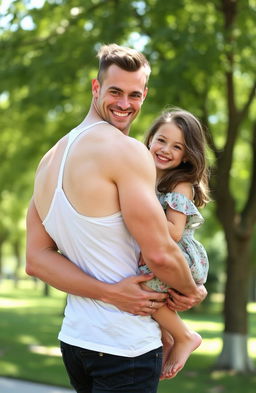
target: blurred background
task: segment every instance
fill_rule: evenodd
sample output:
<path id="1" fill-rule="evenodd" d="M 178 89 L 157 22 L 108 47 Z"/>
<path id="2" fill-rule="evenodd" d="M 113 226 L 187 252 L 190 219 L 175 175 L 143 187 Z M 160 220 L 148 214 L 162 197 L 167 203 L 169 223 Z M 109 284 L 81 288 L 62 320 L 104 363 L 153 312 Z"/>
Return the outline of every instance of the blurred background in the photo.
<path id="1" fill-rule="evenodd" d="M 166 107 L 179 106 L 195 114 L 205 126 L 208 143 L 207 156 L 211 173 L 211 202 L 202 211 L 206 222 L 196 235 L 208 251 L 210 263 L 210 271 L 207 285 L 208 297 L 202 305 L 183 316 L 204 338 L 203 344 L 191 357 L 185 369 L 172 381 L 161 381 L 159 392 L 166 392 L 175 386 L 182 391 L 217 392 L 252 392 L 255 387 L 256 333 L 256 156 L 256 0 L 143 0 L 139 1 L 117 0 L 7 0 L 0 2 L 0 305 L 0 375 L 69 386 L 57 348 L 57 335 L 65 302 L 65 295 L 25 275 L 25 215 L 32 194 L 35 170 L 43 154 L 61 137 L 82 120 L 88 111 L 91 99 L 91 79 L 96 77 L 98 64 L 96 54 L 102 44 L 114 43 L 133 47 L 143 52 L 150 62 L 152 69 L 149 85 L 149 92 L 140 115 L 132 126 L 130 135 L 142 141 L 153 119 Z"/>

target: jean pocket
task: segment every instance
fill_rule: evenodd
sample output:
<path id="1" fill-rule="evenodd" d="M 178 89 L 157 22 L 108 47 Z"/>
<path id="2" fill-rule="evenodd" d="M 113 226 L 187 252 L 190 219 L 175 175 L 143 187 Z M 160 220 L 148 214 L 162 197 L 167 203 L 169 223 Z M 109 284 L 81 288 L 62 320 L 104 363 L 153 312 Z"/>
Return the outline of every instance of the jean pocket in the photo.
<path id="1" fill-rule="evenodd" d="M 94 384 L 99 388 L 103 388 L 110 391 L 110 392 L 115 389 L 121 389 L 125 387 L 133 385 L 135 383 L 134 374 L 134 362 L 133 358 L 121 357 L 104 354 L 98 358 L 98 366 L 95 370 L 93 374 L 94 380 Z"/>

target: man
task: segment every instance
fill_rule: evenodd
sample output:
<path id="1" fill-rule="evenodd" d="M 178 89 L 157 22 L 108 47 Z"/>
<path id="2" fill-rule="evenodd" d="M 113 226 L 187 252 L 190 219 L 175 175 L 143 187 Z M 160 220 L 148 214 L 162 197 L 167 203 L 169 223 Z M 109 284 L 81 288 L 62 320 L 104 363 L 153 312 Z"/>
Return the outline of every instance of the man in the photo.
<path id="1" fill-rule="evenodd" d="M 155 167 L 151 156 L 143 144 L 128 136 L 130 125 L 138 114 L 147 93 L 147 83 L 150 72 L 149 64 L 143 55 L 137 51 L 112 44 L 101 48 L 99 53 L 100 65 L 97 79 L 92 80 L 92 102 L 89 112 L 81 124 L 64 137 L 43 157 L 36 174 L 34 194 L 27 216 L 28 233 L 27 246 L 27 273 L 35 276 L 69 294 L 63 322 L 59 336 L 64 361 L 72 384 L 79 393 L 128 392 L 156 392 L 161 369 L 161 339 L 159 327 L 149 315 L 162 304 L 165 294 L 144 292 L 138 284 L 153 276 L 136 276 L 138 257 L 141 250 L 145 262 L 157 276 L 186 297 L 182 297 L 171 291 L 176 303 L 169 301 L 170 306 L 183 309 L 199 303 L 206 295 L 204 288 L 196 288 L 186 263 L 177 245 L 170 239 L 165 216 L 155 194 Z M 51 238 L 42 230 L 41 221 Z M 60 250 L 61 254 L 56 253 L 56 247 Z"/>

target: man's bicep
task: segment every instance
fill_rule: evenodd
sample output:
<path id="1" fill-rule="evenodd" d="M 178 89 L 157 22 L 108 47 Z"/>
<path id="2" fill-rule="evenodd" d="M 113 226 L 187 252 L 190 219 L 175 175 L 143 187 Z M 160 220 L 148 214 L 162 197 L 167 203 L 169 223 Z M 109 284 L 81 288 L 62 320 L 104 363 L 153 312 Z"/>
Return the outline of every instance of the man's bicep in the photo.
<path id="1" fill-rule="evenodd" d="M 161 237 L 166 238 L 168 233 L 167 222 L 162 208 L 156 196 L 155 192 L 154 177 L 150 177 L 138 168 L 136 173 L 132 172 L 118 184 L 119 196 L 122 214 L 129 231 L 139 244 L 141 249 L 144 250 L 150 251 L 150 248 L 159 245 L 159 240 Z"/>

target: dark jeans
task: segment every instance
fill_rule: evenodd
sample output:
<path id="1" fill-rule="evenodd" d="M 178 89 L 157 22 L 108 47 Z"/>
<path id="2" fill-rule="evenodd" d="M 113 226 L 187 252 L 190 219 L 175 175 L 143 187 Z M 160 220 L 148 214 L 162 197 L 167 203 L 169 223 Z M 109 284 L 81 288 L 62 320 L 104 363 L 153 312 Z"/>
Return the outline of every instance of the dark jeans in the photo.
<path id="1" fill-rule="evenodd" d="M 61 349 L 63 360 L 69 376 L 71 384 L 78 393 L 108 393 L 112 392 L 141 393 L 156 393 L 162 366 L 162 347 L 139 356 L 131 358 L 107 354 L 80 348 L 61 342 Z"/>

